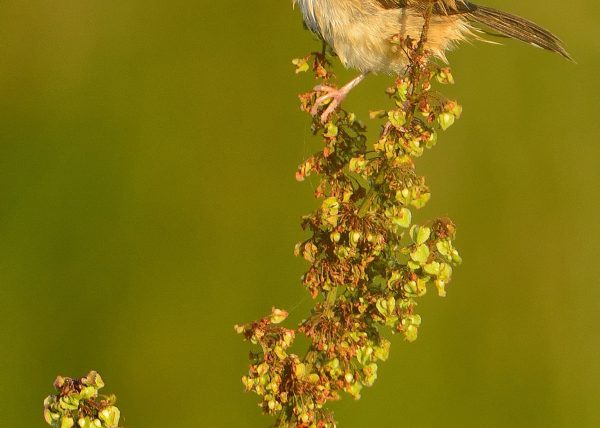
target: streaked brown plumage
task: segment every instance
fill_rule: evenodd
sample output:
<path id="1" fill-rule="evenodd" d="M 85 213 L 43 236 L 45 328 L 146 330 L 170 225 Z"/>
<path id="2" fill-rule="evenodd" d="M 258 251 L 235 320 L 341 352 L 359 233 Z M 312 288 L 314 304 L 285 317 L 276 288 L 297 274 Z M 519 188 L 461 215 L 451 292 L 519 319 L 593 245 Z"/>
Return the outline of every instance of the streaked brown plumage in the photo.
<path id="1" fill-rule="evenodd" d="M 345 66 L 358 69 L 362 72 L 401 72 L 406 62 L 406 58 L 397 53 L 390 41 L 391 37 L 397 34 L 404 34 L 418 39 L 423 23 L 423 8 L 427 1 L 419 0 L 294 0 L 299 6 L 303 14 L 307 26 L 325 40 L 337 54 Z M 445 52 L 458 42 L 470 39 L 481 39 L 477 26 L 482 25 L 509 37 L 524 41 L 570 58 L 559 39 L 548 31 L 529 21 L 511 14 L 459 0 L 437 0 L 429 29 L 427 48 L 440 58 L 445 59 Z"/>
<path id="2" fill-rule="evenodd" d="M 324 90 L 323 102 L 329 99 L 334 99 L 323 119 L 327 117 L 351 89 L 369 72 L 401 73 L 408 60 L 401 50 L 395 49 L 390 41 L 392 37 L 399 34 L 418 39 L 424 23 L 423 12 L 429 1 L 425 0 L 293 0 L 301 9 L 306 25 L 323 39 L 335 52 L 346 67 L 359 70 L 362 75 L 338 91 Z M 445 61 L 445 53 L 459 42 L 467 40 L 483 40 L 480 34 L 488 29 L 507 37 L 517 39 L 560 54 L 566 58 L 572 59 L 556 36 L 534 23 L 514 15 L 491 8 L 476 5 L 465 0 L 435 0 L 428 33 L 426 48 L 439 58 Z"/>

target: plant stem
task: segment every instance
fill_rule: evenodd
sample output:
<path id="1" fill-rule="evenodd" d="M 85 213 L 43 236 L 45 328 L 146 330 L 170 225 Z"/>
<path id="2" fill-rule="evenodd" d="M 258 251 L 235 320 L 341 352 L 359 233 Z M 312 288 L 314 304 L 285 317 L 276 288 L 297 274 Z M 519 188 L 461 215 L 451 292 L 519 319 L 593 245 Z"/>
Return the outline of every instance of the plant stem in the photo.
<path id="1" fill-rule="evenodd" d="M 414 116 L 417 105 L 414 101 L 414 97 L 418 86 L 420 86 L 420 79 L 419 74 L 420 66 L 419 61 L 424 51 L 424 47 L 427 40 L 430 23 L 430 19 L 432 14 L 434 5 L 433 1 L 429 1 L 428 6 L 424 14 L 424 22 L 414 58 L 409 58 L 410 62 L 409 66 L 410 70 L 410 81 L 413 82 L 410 89 L 410 94 L 408 98 L 410 101 L 410 108 L 408 112 L 406 123 L 410 125 Z M 367 213 L 376 195 L 376 188 L 383 183 L 387 170 L 385 163 L 379 172 L 373 184 L 369 189 L 358 211 L 358 217 L 363 218 Z"/>

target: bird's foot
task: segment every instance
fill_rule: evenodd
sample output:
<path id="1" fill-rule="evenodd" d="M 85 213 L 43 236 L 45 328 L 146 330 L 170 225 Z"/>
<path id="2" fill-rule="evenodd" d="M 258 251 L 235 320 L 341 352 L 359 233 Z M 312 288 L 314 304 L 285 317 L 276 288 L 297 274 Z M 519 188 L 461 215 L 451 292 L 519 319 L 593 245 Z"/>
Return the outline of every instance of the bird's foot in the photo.
<path id="1" fill-rule="evenodd" d="M 317 98 L 310 112 L 312 116 L 317 116 L 320 107 L 328 101 L 330 101 L 326 108 L 321 115 L 320 118 L 323 123 L 326 123 L 330 116 L 339 106 L 351 90 L 359 84 L 364 78 L 365 78 L 366 72 L 358 76 L 340 88 L 338 88 L 326 85 L 318 85 L 313 89 L 313 91 L 324 94 Z"/>
<path id="2" fill-rule="evenodd" d="M 339 106 L 348 94 L 350 90 L 345 87 L 339 88 L 326 85 L 319 85 L 313 88 L 314 92 L 324 93 L 316 99 L 310 112 L 312 116 L 316 116 L 319 112 L 319 108 L 330 101 L 326 108 L 321 114 L 320 119 L 325 124 L 331 115 Z"/>

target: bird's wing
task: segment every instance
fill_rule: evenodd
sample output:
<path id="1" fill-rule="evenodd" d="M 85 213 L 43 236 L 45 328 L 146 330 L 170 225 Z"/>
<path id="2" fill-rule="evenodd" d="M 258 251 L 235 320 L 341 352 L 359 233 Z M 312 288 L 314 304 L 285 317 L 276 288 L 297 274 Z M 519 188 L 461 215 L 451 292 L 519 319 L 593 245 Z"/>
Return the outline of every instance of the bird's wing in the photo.
<path id="1" fill-rule="evenodd" d="M 435 0 L 433 9 L 433 13 L 437 15 L 449 15 L 469 13 L 476 9 L 476 6 L 465 0 Z M 382 8 L 389 9 L 409 7 L 419 9 L 424 9 L 431 3 L 427 0 L 375 0 Z"/>
<path id="2" fill-rule="evenodd" d="M 476 5 L 465 0 L 434 0 L 433 15 L 463 15 L 468 21 L 479 24 L 498 32 L 503 36 L 523 41 L 544 49 L 556 52 L 568 59 L 572 59 L 559 38 L 547 30 L 528 20 L 512 14 L 491 8 Z M 382 8 L 389 9 L 406 7 L 424 11 L 426 7 L 430 4 L 430 0 L 375 0 Z M 484 30 L 483 32 L 493 35 L 497 35 Z"/>

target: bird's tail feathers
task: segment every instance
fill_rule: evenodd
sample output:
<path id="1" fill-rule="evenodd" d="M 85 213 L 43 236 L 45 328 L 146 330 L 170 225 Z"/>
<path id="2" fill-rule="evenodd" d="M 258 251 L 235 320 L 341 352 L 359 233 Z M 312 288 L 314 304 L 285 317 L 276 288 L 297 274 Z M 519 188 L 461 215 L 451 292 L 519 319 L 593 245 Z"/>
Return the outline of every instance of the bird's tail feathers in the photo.
<path id="1" fill-rule="evenodd" d="M 572 61 L 574 60 L 566 50 L 561 40 L 556 36 L 547 30 L 532 22 L 523 18 L 496 9 L 480 6 L 476 6 L 470 10 L 467 14 L 471 20 L 481 24 L 508 37 L 523 41 L 538 47 L 555 52 Z"/>

